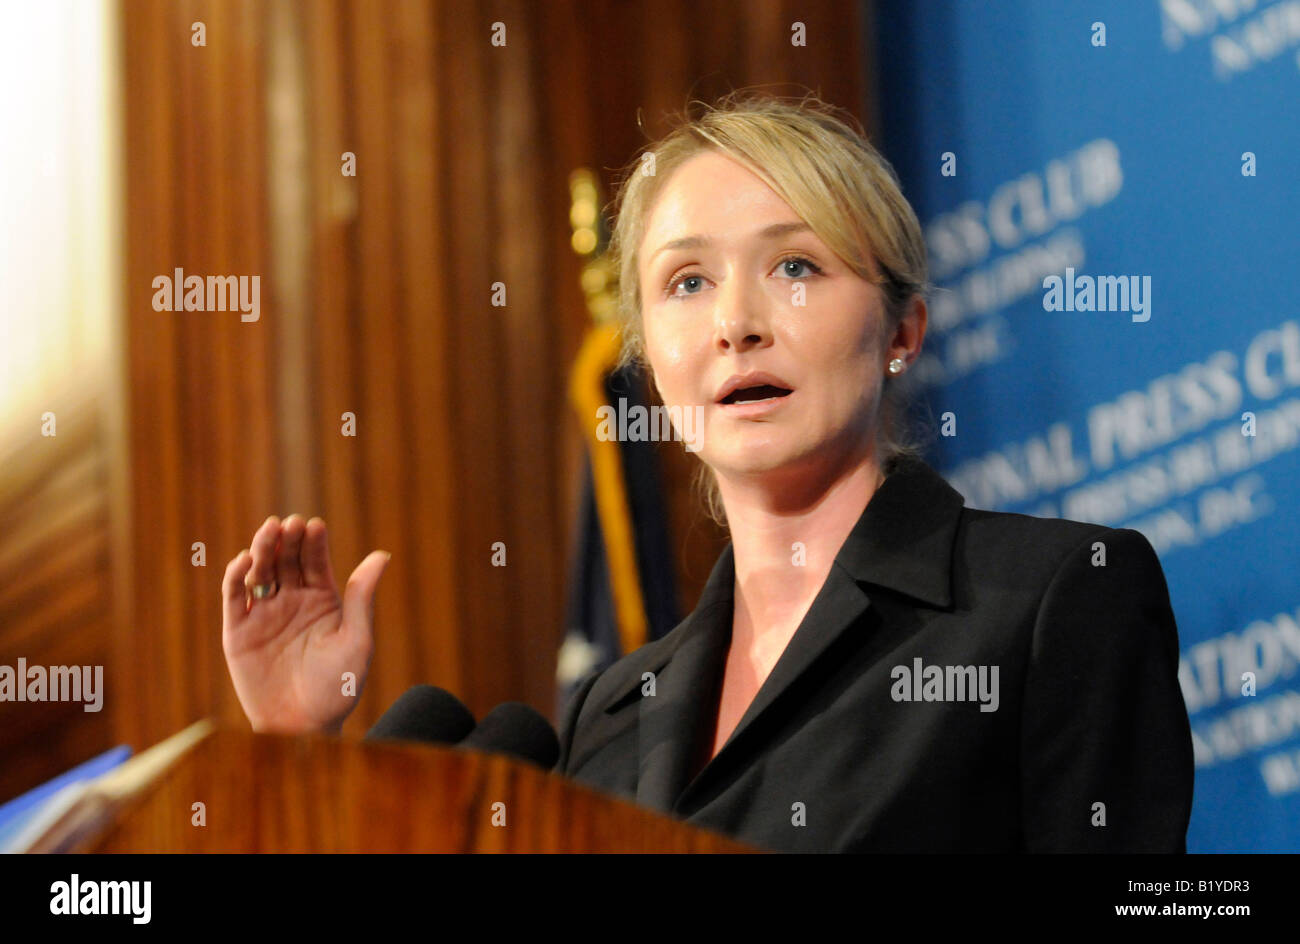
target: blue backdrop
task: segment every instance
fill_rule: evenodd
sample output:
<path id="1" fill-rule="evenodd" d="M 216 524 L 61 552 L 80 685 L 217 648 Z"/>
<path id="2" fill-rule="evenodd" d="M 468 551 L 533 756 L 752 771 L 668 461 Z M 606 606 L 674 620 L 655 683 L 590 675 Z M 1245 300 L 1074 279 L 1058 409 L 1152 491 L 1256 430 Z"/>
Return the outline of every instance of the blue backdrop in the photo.
<path id="1" fill-rule="evenodd" d="M 1161 556 L 1179 628 L 1182 685 L 1192 724 L 1197 770 L 1188 851 L 1298 851 L 1300 843 L 1300 498 L 1300 236 L 1300 0 L 930 0 L 903 2 L 877 2 L 875 34 L 882 99 L 882 144 L 926 230 L 935 285 L 925 355 L 913 373 L 941 433 L 936 444 L 938 466 L 972 506 L 1089 521 L 1143 531 Z M 1056 294 L 1078 304 L 1045 306 L 1044 279 L 1073 273 Z"/>

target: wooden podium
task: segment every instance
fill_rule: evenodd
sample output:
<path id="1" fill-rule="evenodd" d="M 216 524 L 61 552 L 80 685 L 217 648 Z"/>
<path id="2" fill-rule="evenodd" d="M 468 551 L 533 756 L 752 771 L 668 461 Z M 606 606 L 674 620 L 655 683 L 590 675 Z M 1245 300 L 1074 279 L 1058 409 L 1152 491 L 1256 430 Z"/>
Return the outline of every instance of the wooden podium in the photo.
<path id="1" fill-rule="evenodd" d="M 170 754 L 161 751 L 169 742 L 139 756 L 134 785 L 101 792 L 101 800 L 71 828 L 65 823 L 60 837 L 44 844 L 44 851 L 201 853 L 488 852 L 570 853 L 575 852 L 646 852 L 709 853 L 757 851 L 734 841 L 600 793 L 538 767 L 501 756 L 467 750 L 311 736 L 264 735 L 203 723 L 176 736 Z"/>

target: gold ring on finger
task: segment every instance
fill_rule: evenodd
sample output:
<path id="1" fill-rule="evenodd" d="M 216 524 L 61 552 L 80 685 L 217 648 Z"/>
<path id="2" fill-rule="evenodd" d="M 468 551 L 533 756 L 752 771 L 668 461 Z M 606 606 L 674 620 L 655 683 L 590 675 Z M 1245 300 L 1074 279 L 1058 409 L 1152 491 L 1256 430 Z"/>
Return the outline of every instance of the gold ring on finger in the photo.
<path id="1" fill-rule="evenodd" d="M 274 581 L 268 584 L 259 584 L 250 586 L 249 590 L 253 599 L 257 600 L 270 598 L 275 595 L 278 590 L 278 582 Z"/>

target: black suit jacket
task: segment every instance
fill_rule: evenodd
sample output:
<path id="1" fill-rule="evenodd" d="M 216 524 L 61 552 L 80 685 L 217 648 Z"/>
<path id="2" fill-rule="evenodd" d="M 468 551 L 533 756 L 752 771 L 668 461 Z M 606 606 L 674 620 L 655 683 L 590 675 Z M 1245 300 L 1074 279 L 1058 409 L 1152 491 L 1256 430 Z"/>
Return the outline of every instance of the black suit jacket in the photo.
<path id="1" fill-rule="evenodd" d="M 694 612 L 671 632 L 583 680 L 563 715 L 558 770 L 592 786 L 768 849 L 786 851 L 1106 851 L 1183 852 L 1192 799 L 1193 761 L 1188 717 L 1177 678 L 1179 647 L 1163 572 L 1151 546 L 1138 531 L 964 508 L 961 496 L 920 459 L 897 460 L 840 550 L 818 597 L 720 753 L 691 778 L 692 761 L 711 733 L 731 631 L 734 572 L 731 546 L 720 556 Z M 997 666 L 997 708 L 961 699 L 959 667 L 982 667 L 989 690 Z M 924 679 L 930 666 L 943 667 L 944 682 L 928 691 L 912 688 L 901 669 L 915 670 Z"/>

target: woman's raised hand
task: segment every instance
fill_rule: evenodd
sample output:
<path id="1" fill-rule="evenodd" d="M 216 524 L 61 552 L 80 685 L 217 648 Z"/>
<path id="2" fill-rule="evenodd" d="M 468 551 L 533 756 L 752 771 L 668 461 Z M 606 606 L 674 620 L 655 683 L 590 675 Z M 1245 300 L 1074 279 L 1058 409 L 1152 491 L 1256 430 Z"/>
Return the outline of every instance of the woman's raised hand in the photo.
<path id="1" fill-rule="evenodd" d="M 324 731 L 338 733 L 361 693 L 373 652 L 373 602 L 377 583 L 391 555 L 373 550 L 354 570 L 340 599 L 330 563 L 325 522 L 318 517 L 307 521 L 295 514 L 283 520 L 271 515 L 255 533 L 249 550 L 244 550 L 227 564 L 223 582 L 223 649 L 238 698 L 255 731 L 293 733 Z"/>

